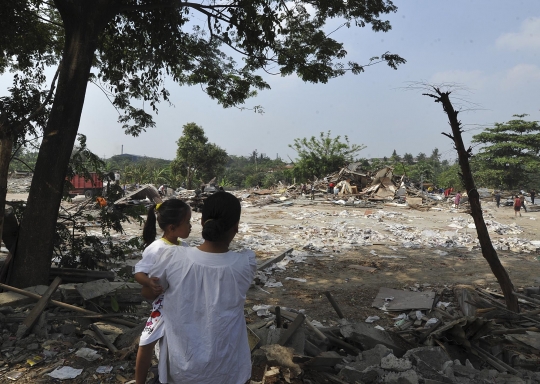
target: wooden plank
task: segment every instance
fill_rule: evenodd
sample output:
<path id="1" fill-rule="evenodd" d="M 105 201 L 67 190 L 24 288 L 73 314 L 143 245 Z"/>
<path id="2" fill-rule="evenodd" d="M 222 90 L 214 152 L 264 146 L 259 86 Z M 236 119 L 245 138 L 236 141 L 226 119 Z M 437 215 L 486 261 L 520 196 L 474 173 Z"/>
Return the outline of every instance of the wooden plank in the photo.
<path id="1" fill-rule="evenodd" d="M 334 299 L 329 291 L 324 292 L 324 293 L 328 299 L 334 309 L 338 315 L 340 319 L 341 319 L 345 318 L 342 312 L 337 303 Z"/>
<path id="2" fill-rule="evenodd" d="M 99 313 L 88 310 L 61 302 L 55 300 L 51 300 L 50 303 L 56 306 L 60 307 L 77 312 L 85 314 L 94 315 L 99 314 Z M 6 289 L 34 299 L 38 301 L 41 297 L 41 295 L 36 294 L 29 292 L 4 284 L 0 284 L 0 288 Z M 107 321 L 112 322 L 125 325 L 130 327 L 134 327 L 138 325 L 138 324 L 125 320 L 112 318 Z"/>
<path id="3" fill-rule="evenodd" d="M 435 296 L 435 292 L 417 292 L 397 290 L 384 287 L 381 287 L 372 305 L 373 307 L 380 308 L 384 306 L 387 311 L 421 310 L 428 310 L 432 309 Z M 392 300 L 386 301 L 387 298 L 393 298 Z"/>
<path id="4" fill-rule="evenodd" d="M 510 336 L 510 337 L 523 343 L 537 350 L 540 350 L 540 333 L 536 332 L 526 331 L 526 335 L 522 335 L 516 334 Z"/>
<path id="5" fill-rule="evenodd" d="M 32 328 L 36 322 L 43 311 L 49 303 L 51 301 L 51 297 L 61 283 L 61 277 L 56 277 L 52 283 L 41 297 L 36 304 L 32 309 L 22 324 L 22 328 L 17 333 L 17 337 L 24 337 Z"/>
<path id="6" fill-rule="evenodd" d="M 525 300 L 531 302 L 529 303 L 533 303 L 537 305 L 540 305 L 540 300 L 535 299 L 525 295 L 514 292 L 514 295 Z"/>
<path id="7" fill-rule="evenodd" d="M 61 268 L 51 267 L 50 273 L 50 277 L 53 278 L 59 275 L 65 283 L 83 283 L 100 279 L 106 279 L 110 281 L 114 281 L 115 275 L 114 271 L 98 271 L 77 269 Z"/>
<path id="8" fill-rule="evenodd" d="M 271 266 L 271 265 L 280 261 L 283 260 L 286 255 L 293 251 L 293 248 L 291 248 L 289 249 L 277 256 L 265 262 L 259 266 L 258 265 L 257 270 L 262 270 Z"/>
<path id="9" fill-rule="evenodd" d="M 118 350 L 105 336 L 97 325 L 93 324 L 92 323 L 89 327 L 107 347 L 111 352 L 116 353 Z"/>
<path id="10" fill-rule="evenodd" d="M 302 314 L 298 314 L 294 320 L 289 326 L 287 329 L 281 336 L 277 343 L 277 344 L 281 345 L 285 345 L 287 342 L 297 330 L 305 320 L 305 316 Z"/>

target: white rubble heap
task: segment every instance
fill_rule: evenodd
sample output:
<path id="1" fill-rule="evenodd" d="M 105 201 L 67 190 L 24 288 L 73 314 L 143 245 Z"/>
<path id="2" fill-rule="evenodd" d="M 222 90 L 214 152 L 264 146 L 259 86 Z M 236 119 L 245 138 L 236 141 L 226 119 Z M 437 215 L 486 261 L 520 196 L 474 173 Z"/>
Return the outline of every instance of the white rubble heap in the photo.
<path id="1" fill-rule="evenodd" d="M 397 247 L 412 248 L 465 248 L 469 250 L 480 247 L 472 218 L 460 217 L 452 217 L 447 225 L 448 229 L 419 229 L 412 224 L 417 217 L 398 212 L 378 210 L 365 215 L 365 211 L 345 210 L 338 212 L 311 210 L 302 212 L 285 212 L 295 219 L 304 223 L 280 227 L 279 230 L 270 232 L 271 226 L 251 226 L 245 223 L 241 224 L 238 242 L 240 246 L 263 252 L 274 252 L 288 246 L 302 249 L 321 254 L 338 252 L 376 244 L 392 244 Z M 511 237 L 491 237 L 496 250 L 530 253 L 536 251 L 538 244 L 514 236 L 523 232 L 522 228 L 516 224 L 507 225 L 488 218 L 486 224 L 489 232 L 500 236 L 515 235 Z M 355 223 L 355 218 L 371 219 L 369 225 Z"/>

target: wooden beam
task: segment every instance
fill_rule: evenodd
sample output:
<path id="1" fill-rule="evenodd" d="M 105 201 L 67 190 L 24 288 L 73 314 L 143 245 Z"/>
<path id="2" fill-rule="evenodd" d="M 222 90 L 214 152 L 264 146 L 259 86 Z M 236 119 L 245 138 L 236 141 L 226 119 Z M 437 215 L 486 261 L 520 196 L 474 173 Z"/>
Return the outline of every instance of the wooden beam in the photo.
<path id="1" fill-rule="evenodd" d="M 17 337 L 24 337 L 28 333 L 29 333 L 43 311 L 49 303 L 53 294 L 61 283 L 61 277 L 56 277 L 46 291 L 41 297 L 23 322 L 21 330 L 17 332 Z"/>
<path id="2" fill-rule="evenodd" d="M 258 265 L 257 270 L 262 270 L 269 267 L 273 264 L 278 262 L 284 259 L 285 256 L 293 251 L 293 248 L 291 248 L 283 252 L 279 255 L 265 262 L 259 266 Z"/>
<path id="3" fill-rule="evenodd" d="M 50 303 L 56 306 L 80 313 L 91 315 L 100 315 L 99 313 L 68 304 L 54 300 L 51 300 Z M 0 284 L 0 288 L 1 288 L 38 300 L 42 297 L 41 296 L 27 291 L 4 284 Z M 112 319 L 107 319 L 107 321 L 128 326 L 133 327 L 137 326 L 138 324 L 125 320 L 121 319 L 111 318 Z"/>
<path id="4" fill-rule="evenodd" d="M 95 332 L 95 333 L 98 337 L 107 347 L 111 352 L 116 353 L 118 350 L 105 336 L 101 330 L 98 326 L 94 324 L 90 324 L 89 328 L 93 331 Z"/>
<path id="5" fill-rule="evenodd" d="M 341 320 L 345 318 L 342 312 L 337 303 L 334 299 L 329 291 L 324 292 L 324 293 L 328 299 L 332 306 Z"/>
<path id="6" fill-rule="evenodd" d="M 281 336 L 277 343 L 277 344 L 281 345 L 285 345 L 305 320 L 305 316 L 302 314 L 298 314 L 294 320 L 289 326 L 286 330 Z"/>

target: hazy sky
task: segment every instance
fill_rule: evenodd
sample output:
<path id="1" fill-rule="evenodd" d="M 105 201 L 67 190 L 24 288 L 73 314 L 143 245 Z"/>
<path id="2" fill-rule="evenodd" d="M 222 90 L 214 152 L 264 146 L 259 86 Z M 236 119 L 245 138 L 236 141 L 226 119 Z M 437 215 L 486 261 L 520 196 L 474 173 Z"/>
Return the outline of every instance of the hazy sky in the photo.
<path id="1" fill-rule="evenodd" d="M 262 105 L 265 111 L 262 115 L 233 108 L 224 109 L 203 93 L 199 87 L 180 87 L 171 82 L 169 86 L 173 108 L 163 104 L 156 118 L 157 126 L 135 138 L 125 135 L 117 121 L 118 114 L 98 88 L 90 83 L 79 131 L 87 135 L 90 149 L 101 156 L 120 154 L 122 144 L 126 153 L 171 159 L 175 157 L 176 140 L 180 137 L 183 123 L 194 122 L 202 126 L 210 140 L 225 149 L 229 154 L 246 155 L 256 150 L 273 158 L 278 154 L 283 160 L 296 155 L 288 146 L 296 138 L 307 137 L 329 130 L 335 135 L 348 135 L 350 142 L 367 145 L 360 157 L 376 157 L 389 156 L 395 148 L 398 154 L 428 152 L 437 146 L 445 159 L 455 159 L 455 153 L 449 140 L 440 132 L 450 130 L 440 105 L 421 95 L 422 91 L 405 90 L 409 82 L 425 81 L 431 83 L 458 82 L 470 89 L 459 94 L 476 105 L 463 105 L 467 109 L 474 109 L 461 114 L 461 121 L 470 129 L 510 120 L 513 114 L 528 113 L 529 119 L 540 120 L 540 1 L 418 0 L 394 0 L 398 12 L 388 16 L 393 28 L 389 33 L 374 33 L 368 28 L 343 28 L 334 35 L 336 39 L 343 42 L 351 60 L 366 64 L 370 57 L 389 51 L 405 58 L 407 63 L 394 70 L 382 64 L 367 68 L 365 73 L 333 79 L 327 84 L 307 84 L 295 77 L 266 76 L 272 90 L 260 92 L 258 97 L 249 100 L 246 106 Z M 472 130 L 466 136 L 467 141 L 477 131 Z"/>

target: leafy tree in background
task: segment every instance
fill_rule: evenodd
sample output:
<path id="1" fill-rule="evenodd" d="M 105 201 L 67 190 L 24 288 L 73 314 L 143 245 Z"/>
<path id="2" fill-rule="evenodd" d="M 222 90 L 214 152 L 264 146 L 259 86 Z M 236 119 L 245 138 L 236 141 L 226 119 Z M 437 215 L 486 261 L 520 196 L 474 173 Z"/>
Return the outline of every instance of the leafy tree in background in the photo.
<path id="1" fill-rule="evenodd" d="M 323 177 L 338 170 L 345 165 L 353 161 L 360 151 L 367 147 L 363 145 L 351 144 L 345 135 L 342 141 L 341 136 L 331 137 L 331 133 L 329 130 L 327 133 L 321 132 L 318 138 L 314 136 L 310 138 L 295 139 L 293 144 L 288 146 L 297 152 L 298 159 L 293 170 L 293 174 L 297 177 L 303 179 L 318 177 Z"/>
<path id="2" fill-rule="evenodd" d="M 472 162 L 476 168 L 475 177 L 481 179 L 489 186 L 497 188 L 501 186 L 507 189 L 521 188 L 529 185 L 531 174 L 537 173 L 540 165 L 540 126 L 537 121 L 527 121 L 522 119 L 528 115 L 513 115 L 517 118 L 504 123 L 495 123 L 495 127 L 485 129 L 482 133 L 473 136 L 473 142 L 484 145 L 474 157 Z"/>
<path id="3" fill-rule="evenodd" d="M 401 157 L 398 155 L 396 150 L 394 148 L 394 150 L 390 158 L 391 162 L 393 163 L 397 163 L 401 162 Z"/>
<path id="4" fill-rule="evenodd" d="M 143 108 L 134 106 L 130 100 L 141 100 L 155 112 L 160 101 L 168 101 L 169 93 L 163 84 L 168 76 L 181 85 L 200 85 L 208 95 L 226 107 L 242 104 L 259 89 L 265 89 L 269 86 L 256 72 L 260 70 L 275 71 L 282 75 L 296 74 L 304 81 L 326 83 L 329 79 L 349 72 L 362 73 L 367 65 L 383 62 L 395 69 L 406 60 L 388 52 L 373 58 L 365 65 L 342 61 L 347 53 L 342 44 L 333 39 L 325 30 L 327 19 L 339 19 L 345 27 L 371 25 L 374 31 L 387 32 L 391 24 L 379 17 L 398 10 L 390 0 L 340 1 L 311 2 L 298 0 L 291 3 L 273 0 L 233 0 L 227 3 L 203 2 L 183 2 L 176 0 L 55 0 L 48 2 L 33 0 L 10 0 L 15 4 L 22 4 L 24 15 L 30 22 L 0 40 L 4 68 L 17 65 L 9 62 L 15 35 L 21 36 L 16 42 L 31 42 L 22 40 L 32 23 L 47 22 L 61 30 L 64 34 L 42 33 L 55 44 L 63 44 L 61 68 L 53 104 L 36 164 L 35 172 L 19 237 L 26 240 L 19 243 L 12 280 L 18 287 L 47 283 L 52 253 L 52 242 L 65 174 L 77 133 L 89 79 L 101 87 L 121 114 L 119 121 L 127 133 L 135 135 L 155 125 L 151 115 Z M 226 54 L 232 50 L 244 57 L 241 65 Z M 38 59 L 37 65 L 51 65 L 60 61 L 58 56 L 48 63 Z"/>
<path id="5" fill-rule="evenodd" d="M 183 126 L 183 134 L 177 142 L 178 145 L 177 154 L 171 165 L 171 169 L 175 174 L 179 174 L 185 177 L 188 189 L 192 189 L 194 180 L 201 180 L 208 181 L 217 176 L 223 170 L 228 158 L 226 151 L 222 149 L 215 144 L 208 142 L 208 138 L 205 136 L 203 128 L 194 123 L 189 123 Z"/>
<path id="6" fill-rule="evenodd" d="M 409 153 L 405 153 L 403 156 L 403 161 L 408 165 L 413 165 L 414 163 L 414 159 L 413 155 Z"/>
<path id="7" fill-rule="evenodd" d="M 459 174 L 460 170 L 458 162 L 454 164 L 446 167 L 446 169 L 437 176 L 437 184 L 444 188 L 453 188 L 456 190 L 460 190 L 464 188 L 462 179 Z"/>

